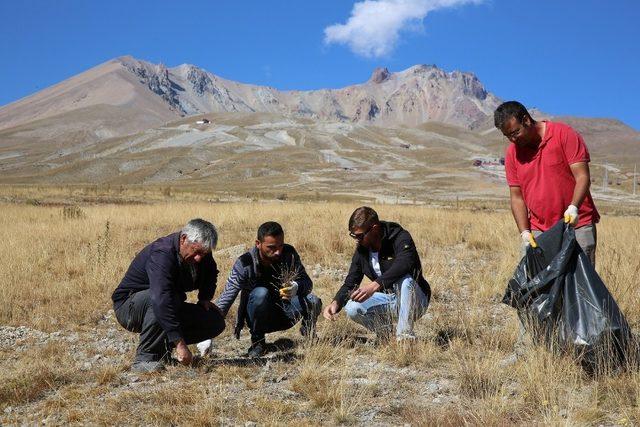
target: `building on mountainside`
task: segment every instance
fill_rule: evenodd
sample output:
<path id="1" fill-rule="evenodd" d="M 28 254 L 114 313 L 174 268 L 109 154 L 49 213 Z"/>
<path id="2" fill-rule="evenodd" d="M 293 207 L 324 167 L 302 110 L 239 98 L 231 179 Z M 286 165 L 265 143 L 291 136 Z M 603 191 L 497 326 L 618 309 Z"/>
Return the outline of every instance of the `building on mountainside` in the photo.
<path id="1" fill-rule="evenodd" d="M 210 124 L 210 122 L 207 118 L 199 120 L 195 123 L 198 124 Z"/>
<path id="2" fill-rule="evenodd" d="M 504 156 L 499 158 L 474 158 L 472 164 L 472 165 L 476 167 L 487 166 L 504 166 L 505 162 Z"/>

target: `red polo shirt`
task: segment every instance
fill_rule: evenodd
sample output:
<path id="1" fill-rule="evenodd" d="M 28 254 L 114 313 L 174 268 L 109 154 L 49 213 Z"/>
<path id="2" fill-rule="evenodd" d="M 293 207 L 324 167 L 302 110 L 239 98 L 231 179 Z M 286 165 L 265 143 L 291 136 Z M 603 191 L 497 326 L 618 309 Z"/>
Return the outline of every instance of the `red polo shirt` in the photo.
<path id="1" fill-rule="evenodd" d="M 532 229 L 545 231 L 555 224 L 562 217 L 565 210 L 571 203 L 576 182 L 569 166 L 574 163 L 590 161 L 589 153 L 582 137 L 568 125 L 547 121 L 544 138 L 536 149 L 518 147 L 513 142 L 508 145 L 505 155 L 505 169 L 508 186 L 519 186 L 529 213 L 530 225 Z M 578 227 L 598 222 L 600 218 L 589 191 L 579 209 Z"/>

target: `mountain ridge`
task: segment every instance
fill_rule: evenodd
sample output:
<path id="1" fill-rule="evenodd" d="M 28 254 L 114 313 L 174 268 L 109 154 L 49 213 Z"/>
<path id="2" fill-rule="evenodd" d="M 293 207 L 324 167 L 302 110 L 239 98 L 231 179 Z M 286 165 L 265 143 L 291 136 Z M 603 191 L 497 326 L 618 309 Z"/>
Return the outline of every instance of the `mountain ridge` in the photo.
<path id="1" fill-rule="evenodd" d="M 130 107 L 145 111 L 154 125 L 183 116 L 220 112 L 266 112 L 331 121 L 362 122 L 380 125 L 417 125 L 426 121 L 437 121 L 470 128 L 486 119 L 500 100 L 486 90 L 474 73 L 456 71 L 446 72 L 433 65 L 416 65 L 392 74 L 388 69 L 375 70 L 370 79 L 364 82 L 336 89 L 296 90 L 283 90 L 225 79 L 192 64 L 183 64 L 170 68 L 161 63 L 155 64 L 128 56 L 122 56 L 106 62 L 34 94 L 0 108 L 0 129 L 4 129 L 36 119 L 49 117 L 55 114 L 98 104 L 116 105 L 122 107 L 126 115 L 131 114 Z"/>

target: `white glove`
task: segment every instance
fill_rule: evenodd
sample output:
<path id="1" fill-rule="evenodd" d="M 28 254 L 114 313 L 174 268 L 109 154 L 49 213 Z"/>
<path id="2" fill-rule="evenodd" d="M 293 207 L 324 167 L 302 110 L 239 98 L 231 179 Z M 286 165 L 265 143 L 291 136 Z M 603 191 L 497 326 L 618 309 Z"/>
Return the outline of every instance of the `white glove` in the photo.
<path id="1" fill-rule="evenodd" d="M 280 291 L 280 295 L 283 299 L 290 300 L 297 295 L 298 287 L 298 286 L 297 282 L 293 281 L 291 282 L 290 282 L 289 286 L 281 288 Z"/>
<path id="2" fill-rule="evenodd" d="M 200 354 L 200 356 L 204 357 L 205 356 L 211 351 L 212 347 L 212 342 L 211 338 L 201 342 L 196 345 Z"/>
<path id="3" fill-rule="evenodd" d="M 535 241 L 533 233 L 532 234 L 530 230 L 523 230 L 525 231 L 521 232 L 521 237 L 525 247 L 532 246 L 534 249 L 538 246 L 536 241 Z"/>
<path id="4" fill-rule="evenodd" d="M 565 212 L 564 213 L 564 222 L 574 226 L 578 223 L 578 209 L 577 207 L 573 205 L 569 205 Z"/>

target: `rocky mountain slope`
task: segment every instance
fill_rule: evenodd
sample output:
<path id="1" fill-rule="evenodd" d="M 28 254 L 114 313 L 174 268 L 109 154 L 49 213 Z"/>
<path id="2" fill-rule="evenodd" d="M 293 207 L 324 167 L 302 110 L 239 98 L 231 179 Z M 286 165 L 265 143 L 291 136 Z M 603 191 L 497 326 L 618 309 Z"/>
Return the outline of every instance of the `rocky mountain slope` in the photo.
<path id="1" fill-rule="evenodd" d="M 62 137 L 37 137 L 39 130 L 55 126 L 49 118 L 0 132 L 0 140 L 8 141 L 0 149 L 0 183 L 43 183 L 66 184 L 81 183 L 121 185 L 140 184 L 203 186 L 213 192 L 227 191 L 239 194 L 261 193 L 275 197 L 283 194 L 294 195 L 321 193 L 338 197 L 342 195 L 374 197 L 382 201 L 422 198 L 428 195 L 458 193 L 461 197 L 479 194 L 490 196 L 504 189 L 494 181 L 500 177 L 473 169 L 472 162 L 475 157 L 493 158 L 499 154 L 493 147 L 500 142 L 459 127 L 438 123 L 427 123 L 418 127 L 386 128 L 355 123 L 330 122 L 265 113 L 217 113 L 180 119 L 136 134 L 99 141 L 83 141 L 81 132 L 75 141 Z M 198 125 L 197 120 L 206 117 L 211 123 Z M 26 143 L 23 135 L 30 135 L 34 142 Z"/>
<path id="2" fill-rule="evenodd" d="M 486 90 L 473 73 L 446 72 L 434 66 L 420 65 L 395 73 L 379 67 L 367 82 L 339 89 L 304 91 L 285 91 L 227 80 L 190 64 L 169 68 L 128 57 L 119 57 L 26 98 L 0 108 L 0 183 L 84 183 L 202 185 L 246 193 L 254 191 L 283 192 L 321 192 L 335 194 L 373 194 L 380 199 L 437 195 L 505 195 L 500 167 L 494 168 L 507 142 L 493 126 L 492 112 L 501 101 Z M 601 185 L 605 167 L 612 186 L 623 192 L 631 191 L 634 163 L 640 163 L 640 133 L 615 120 L 560 117 L 582 133 L 592 153 L 594 185 Z M 474 158 L 483 158 L 484 171 L 472 167 Z M 210 125 L 196 125 L 197 119 L 211 119 Z M 540 117 L 549 117 L 542 112 L 533 113 Z"/>
<path id="3" fill-rule="evenodd" d="M 323 120 L 384 125 L 417 125 L 426 121 L 436 121 L 471 128 L 487 118 L 500 101 L 485 89 L 475 75 L 458 71 L 446 72 L 434 66 L 418 65 L 394 74 L 385 69 L 376 69 L 367 82 L 339 89 L 326 89 L 310 91 L 280 91 L 274 88 L 240 83 L 224 79 L 193 65 L 183 64 L 172 69 L 125 56 L 107 62 L 33 95 L 0 108 L 0 129 L 7 128 L 60 114 L 74 111 L 82 114 L 103 106 L 115 107 L 127 121 L 110 124 L 106 123 L 93 131 L 96 138 L 122 135 L 150 128 L 181 116 L 217 112 L 265 112 Z"/>

